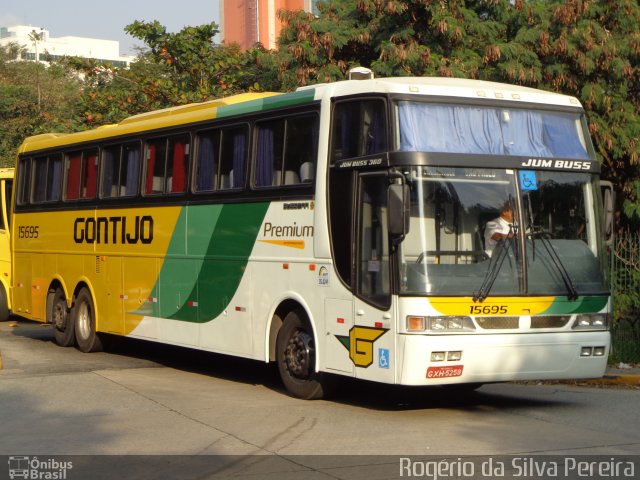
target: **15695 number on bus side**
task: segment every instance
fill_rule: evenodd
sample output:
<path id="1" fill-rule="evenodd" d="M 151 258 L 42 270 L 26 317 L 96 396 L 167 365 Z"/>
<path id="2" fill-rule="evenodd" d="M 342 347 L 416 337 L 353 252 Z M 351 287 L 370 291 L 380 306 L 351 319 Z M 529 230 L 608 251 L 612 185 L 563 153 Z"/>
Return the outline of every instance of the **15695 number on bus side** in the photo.
<path id="1" fill-rule="evenodd" d="M 25 239 L 35 239 L 39 237 L 39 225 L 25 225 L 18 227 L 18 238 Z"/>

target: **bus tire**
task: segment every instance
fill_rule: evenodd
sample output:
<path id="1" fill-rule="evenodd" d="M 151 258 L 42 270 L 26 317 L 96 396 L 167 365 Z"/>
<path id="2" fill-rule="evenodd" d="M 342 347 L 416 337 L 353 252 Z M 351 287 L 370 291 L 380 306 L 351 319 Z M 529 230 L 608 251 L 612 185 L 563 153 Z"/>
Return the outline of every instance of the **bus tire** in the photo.
<path id="1" fill-rule="evenodd" d="M 4 321 L 8 320 L 10 313 L 8 306 L 7 294 L 3 286 L 0 284 L 0 321 Z"/>
<path id="2" fill-rule="evenodd" d="M 69 312 L 63 290 L 59 288 L 57 288 L 51 297 L 50 316 L 51 314 L 50 320 L 54 328 L 54 337 L 57 344 L 62 347 L 68 347 L 73 346 L 75 342 L 74 325 Z"/>
<path id="3" fill-rule="evenodd" d="M 321 372 L 315 372 L 316 349 L 312 330 L 300 311 L 291 311 L 285 318 L 282 326 L 278 333 L 276 343 L 276 355 L 279 374 L 288 393 L 295 397 L 308 400 L 322 398 L 328 394 L 333 380 Z"/>
<path id="4" fill-rule="evenodd" d="M 86 288 L 82 288 L 79 293 L 74 303 L 71 313 L 74 326 L 77 346 L 79 350 L 86 353 L 98 351 L 102 350 L 102 342 L 96 330 L 96 319 L 94 307 L 91 295 Z"/>

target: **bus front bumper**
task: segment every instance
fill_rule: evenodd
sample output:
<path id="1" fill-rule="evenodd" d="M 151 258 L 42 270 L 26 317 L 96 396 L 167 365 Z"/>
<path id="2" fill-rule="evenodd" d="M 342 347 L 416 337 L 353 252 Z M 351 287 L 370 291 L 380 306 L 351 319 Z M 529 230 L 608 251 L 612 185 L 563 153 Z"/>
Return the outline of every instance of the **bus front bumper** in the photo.
<path id="1" fill-rule="evenodd" d="M 606 331 L 589 331 L 581 332 L 570 331 L 566 332 L 515 334 L 435 335 L 399 335 L 399 358 L 397 375 L 398 383 L 405 385 L 437 385 L 463 383 L 482 383 L 527 380 L 571 379 L 602 377 L 606 368 L 610 345 L 610 333 Z"/>

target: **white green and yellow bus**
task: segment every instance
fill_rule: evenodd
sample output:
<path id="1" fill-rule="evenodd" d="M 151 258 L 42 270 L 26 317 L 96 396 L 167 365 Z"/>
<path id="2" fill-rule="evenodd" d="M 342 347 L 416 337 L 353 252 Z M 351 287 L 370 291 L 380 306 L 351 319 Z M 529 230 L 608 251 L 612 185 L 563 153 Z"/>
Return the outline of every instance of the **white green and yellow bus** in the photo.
<path id="1" fill-rule="evenodd" d="M 433 78 L 373 78 L 365 72 L 364 78 L 306 87 L 284 94 L 248 94 L 134 116 L 116 124 L 74 134 L 47 134 L 26 139 L 19 151 L 14 209 L 13 311 L 21 316 L 53 324 L 57 343 L 87 352 L 99 349 L 104 334 L 114 334 L 277 363 L 285 387 L 294 397 L 319 398 L 339 375 L 393 384 L 471 388 L 487 382 L 594 377 L 603 375 L 610 346 L 608 326 L 611 304 L 605 271 L 603 210 L 598 177 L 599 167 L 589 136 L 584 111 L 576 98 L 532 89 L 479 81 Z M 515 213 L 506 236 L 490 251 L 484 241 L 485 227 L 507 203 Z"/>
<path id="2" fill-rule="evenodd" d="M 10 299 L 11 273 L 10 222 L 12 191 L 13 190 L 14 168 L 0 168 L 0 322 L 8 319 L 11 307 Z"/>

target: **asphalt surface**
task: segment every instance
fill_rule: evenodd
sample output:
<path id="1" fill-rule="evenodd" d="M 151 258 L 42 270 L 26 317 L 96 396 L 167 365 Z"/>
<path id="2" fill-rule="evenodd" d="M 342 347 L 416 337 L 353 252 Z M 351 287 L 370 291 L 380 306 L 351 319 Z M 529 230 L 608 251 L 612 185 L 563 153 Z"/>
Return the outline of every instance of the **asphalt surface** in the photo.
<path id="1" fill-rule="evenodd" d="M 180 479 L 231 478 L 235 480 L 348 479 L 372 480 L 398 478 L 398 456 L 414 456 L 425 461 L 440 456 L 486 459 L 490 456 L 599 456 L 606 459 L 640 452 L 640 420 L 637 414 L 638 372 L 636 368 L 612 368 L 603 379 L 557 382 L 524 382 L 486 385 L 471 394 L 457 394 L 434 387 L 429 390 L 349 381 L 334 399 L 310 402 L 287 397 L 272 365 L 253 361 L 131 339 L 117 339 L 106 352 L 84 354 L 73 348 L 59 348 L 53 343 L 51 326 L 19 319 L 0 323 L 0 348 L 5 367 L 0 373 L 0 478 L 4 476 L 8 456 L 71 457 L 74 467 L 65 478 L 155 478 Z"/>

